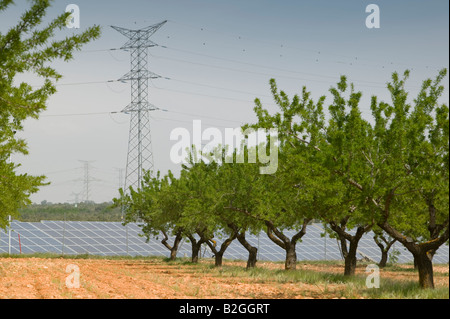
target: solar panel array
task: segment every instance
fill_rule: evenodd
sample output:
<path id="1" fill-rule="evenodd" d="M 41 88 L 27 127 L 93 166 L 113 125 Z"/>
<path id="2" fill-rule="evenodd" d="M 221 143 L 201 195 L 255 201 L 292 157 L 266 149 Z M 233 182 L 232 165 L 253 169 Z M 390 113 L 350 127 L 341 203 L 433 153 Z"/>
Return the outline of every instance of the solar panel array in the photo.
<path id="1" fill-rule="evenodd" d="M 148 243 L 142 235 L 140 227 L 136 224 L 129 224 L 125 227 L 119 222 L 92 222 L 60 221 L 23 222 L 13 221 L 11 225 L 11 254 L 52 253 L 70 255 L 85 254 L 107 256 L 127 255 L 134 256 L 168 256 L 169 252 L 156 238 L 152 238 Z M 322 224 L 313 224 L 308 226 L 306 233 L 301 241 L 297 243 L 297 254 L 298 260 L 342 260 L 338 242 L 334 239 L 323 235 L 324 230 Z M 271 241 L 265 233 L 258 235 L 247 234 L 247 239 L 251 245 L 258 248 L 258 260 L 277 261 L 284 261 L 285 257 L 284 250 Z M 381 256 L 380 250 L 373 240 L 373 233 L 363 235 L 358 247 L 358 258 L 368 257 L 377 263 Z M 228 247 L 223 258 L 238 260 L 246 260 L 249 252 L 236 240 Z M 399 243 L 395 243 L 390 252 L 395 249 L 399 251 L 398 262 L 404 263 L 413 261 L 412 255 Z M 449 247 L 445 244 L 437 252 L 433 260 L 437 263 L 449 263 Z M 191 255 L 191 244 L 183 239 L 178 252 L 178 257 L 187 257 Z M 9 249 L 9 235 L 3 231 L 0 235 L 0 252 L 7 253 Z M 212 253 L 205 244 L 201 251 L 201 257 L 212 257 Z M 286 231 L 285 235 L 292 237 L 295 231 Z M 221 244 L 220 236 L 216 241 Z"/>

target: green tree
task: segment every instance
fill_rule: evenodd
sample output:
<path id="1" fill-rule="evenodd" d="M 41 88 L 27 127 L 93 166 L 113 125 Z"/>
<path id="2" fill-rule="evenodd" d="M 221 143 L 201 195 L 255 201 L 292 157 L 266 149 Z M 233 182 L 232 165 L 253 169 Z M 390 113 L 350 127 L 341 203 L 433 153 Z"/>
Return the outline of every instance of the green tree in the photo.
<path id="1" fill-rule="evenodd" d="M 446 70 L 442 70 L 434 81 L 430 79 L 424 81 L 421 90 L 411 106 L 408 102 L 408 93 L 405 89 L 405 83 L 410 73 L 406 70 L 402 78 L 396 73 L 392 73 L 392 81 L 387 85 L 392 103 L 379 102 L 377 97 L 373 96 L 371 101 L 372 121 L 363 119 L 359 107 L 360 93 L 354 93 L 352 86 L 350 97 L 346 100 L 342 95 L 347 89 L 346 79 L 343 77 L 337 88 L 330 90 L 334 97 L 334 103 L 329 108 L 330 118 L 326 134 L 327 140 L 322 149 L 326 155 L 325 167 L 339 179 L 346 188 L 350 187 L 348 197 L 352 210 L 348 217 L 357 228 L 354 237 L 377 225 L 392 238 L 404 245 L 413 254 L 419 273 L 419 282 L 422 287 L 434 287 L 432 264 L 432 256 L 441 245 L 448 241 L 448 109 L 447 105 L 439 105 L 438 101 L 444 89 L 440 83 L 446 75 Z M 330 226 L 340 233 L 339 228 L 330 221 Z M 348 237 L 351 252 L 352 238 Z"/>
<path id="2" fill-rule="evenodd" d="M 316 104 L 310 97 L 310 93 L 304 89 L 300 98 L 297 94 L 291 99 L 282 91 L 278 91 L 275 80 L 271 80 L 270 84 L 272 93 L 280 111 L 272 115 L 264 109 L 260 101 L 256 98 L 254 110 L 258 118 L 258 123 L 243 127 L 262 128 L 267 130 L 274 129 L 278 130 L 278 142 L 277 146 L 278 158 L 278 168 L 275 173 L 268 175 L 260 175 L 257 171 L 253 171 L 255 182 L 250 182 L 253 202 L 250 210 L 236 207 L 248 215 L 260 220 L 265 226 L 268 237 L 277 245 L 286 251 L 285 269 L 295 269 L 297 260 L 296 245 L 305 234 L 308 223 L 313 219 L 319 217 L 318 213 L 337 201 L 337 191 L 317 162 L 313 159 L 320 151 L 319 147 L 321 136 L 319 127 L 323 125 L 322 106 L 324 98 L 320 98 Z M 295 230 L 294 235 L 290 238 L 284 233 L 289 230 Z M 309 119 L 297 123 L 299 117 Z M 326 196 L 331 193 L 336 196 Z"/>
<path id="3" fill-rule="evenodd" d="M 222 228 L 228 233 L 237 238 L 239 242 L 248 252 L 247 268 L 251 268 L 256 267 L 257 259 L 257 247 L 252 246 L 246 237 L 246 233 L 259 234 L 263 228 L 263 224 L 260 220 L 242 212 L 253 211 L 254 204 L 256 204 L 258 199 L 254 197 L 253 188 L 259 175 L 258 173 L 259 169 L 257 163 L 248 163 L 248 155 L 247 146 L 243 150 L 244 163 L 236 163 L 236 161 L 231 161 L 227 162 L 225 154 L 227 150 L 226 148 L 221 148 L 222 157 L 220 160 L 221 164 L 218 168 L 217 173 L 213 179 L 214 186 L 213 211 L 220 221 Z M 234 159 L 239 155 L 236 149 L 232 155 Z"/>
<path id="4" fill-rule="evenodd" d="M 282 207 L 288 206 L 290 213 L 282 215 L 291 217 L 292 221 L 304 222 L 314 218 L 319 218 L 330 225 L 344 244 L 345 260 L 345 274 L 350 275 L 354 274 L 356 263 L 356 250 L 360 237 L 370 229 L 370 223 L 366 223 L 364 211 L 354 204 L 354 191 L 337 172 L 352 163 L 351 158 L 352 148 L 361 143 L 360 136 L 364 137 L 365 131 L 368 127 L 357 110 L 360 94 L 352 91 L 348 100 L 341 96 L 346 89 L 346 80 L 344 76 L 336 89 L 331 90 L 336 99 L 330 109 L 331 119 L 326 123 L 324 108 L 325 96 L 320 97 L 316 103 L 311 97 L 311 93 L 304 86 L 301 96 L 295 95 L 291 100 L 284 91 L 278 91 L 275 79 L 270 81 L 272 93 L 280 111 L 272 115 L 256 100 L 255 111 L 258 117 L 258 123 L 253 127 L 277 128 L 279 132 L 280 144 L 279 168 L 275 177 L 278 187 L 272 191 L 276 196 L 273 200 L 283 199 Z M 296 235 L 290 243 L 284 239 L 284 245 L 274 240 L 280 247 L 292 247 L 290 254 L 294 259 Z M 357 226 L 357 232 L 353 235 L 345 229 Z M 348 115 L 345 110 L 348 105 L 352 110 Z M 351 248 L 346 250 L 348 240 Z M 269 231 L 269 237 L 275 238 Z M 266 203 L 266 207 L 270 207 L 270 203 Z M 346 132 L 352 137 L 346 137 Z M 268 223 L 268 230 L 272 229 Z"/>
<path id="5" fill-rule="evenodd" d="M 214 255 L 216 268 L 222 266 L 224 253 L 232 242 L 238 237 L 238 230 L 233 226 L 233 221 L 227 216 L 223 214 L 223 209 L 217 201 L 219 194 L 219 189 L 218 172 L 223 169 L 220 162 L 216 157 L 206 161 L 201 152 L 197 155 L 194 146 L 190 152 L 189 165 L 183 166 L 183 170 L 180 178 L 184 178 L 186 182 L 187 198 L 182 220 L 182 224 L 189 233 L 198 235 L 200 239 L 196 245 L 207 244 Z M 193 257 L 195 247 L 193 245 Z M 190 238 L 191 242 L 196 239 Z"/>
<path id="6" fill-rule="evenodd" d="M 59 58 L 67 62 L 73 58 L 73 52 L 100 35 L 100 30 L 98 26 L 92 27 L 83 32 L 59 41 L 54 40 L 55 32 L 64 28 L 69 13 L 64 13 L 54 19 L 46 26 L 39 28 L 51 4 L 50 0 L 34 0 L 28 10 L 24 12 L 16 26 L 12 27 L 4 34 L 0 34 L 0 228 L 4 228 L 7 224 L 6 215 L 17 216 L 18 209 L 30 203 L 29 196 L 33 193 L 37 192 L 40 186 L 44 185 L 45 176 L 31 176 L 27 174 L 18 174 L 16 170 L 18 165 L 10 162 L 11 155 L 15 153 L 27 154 L 26 142 L 14 134 L 23 129 L 23 122 L 29 118 L 38 118 L 40 113 L 45 109 L 48 98 L 56 92 L 55 82 L 62 77 L 50 64 Z M 37 89 L 26 83 L 17 83 L 18 76 L 23 74 L 33 74 L 42 79 L 43 84 Z M 5 10 L 13 4 L 13 0 L 0 0 L 0 14 L 5 14 Z"/>
<path id="7" fill-rule="evenodd" d="M 420 92 L 411 105 L 408 101 L 408 93 L 405 89 L 405 83 L 409 76 L 409 71 L 405 71 L 402 78 L 395 72 L 392 77 L 392 82 L 387 85 L 391 96 L 391 104 L 380 102 L 373 96 L 371 107 L 375 121 L 374 128 L 373 151 L 370 157 L 370 164 L 377 173 L 373 183 L 361 183 L 361 191 L 372 209 L 379 214 L 378 225 L 391 237 L 405 246 L 412 254 L 419 273 L 419 282 L 422 288 L 434 288 L 432 257 L 438 248 L 449 240 L 449 129 L 448 106 L 438 102 L 445 88 L 440 84 L 448 72 L 444 68 L 434 80 L 429 79 L 424 81 Z"/>
<path id="8" fill-rule="evenodd" d="M 180 221 L 184 207 L 185 199 L 180 187 L 180 181 L 175 178 L 173 174 L 169 171 L 167 175 L 161 178 L 160 172 L 153 178 L 148 171 L 144 176 L 140 187 L 136 190 L 132 187 L 129 188 L 129 193 L 120 188 L 120 197 L 113 200 L 115 207 L 123 207 L 125 210 L 123 225 L 134 222 L 138 222 L 142 229 L 142 232 L 148 241 L 153 237 L 158 238 L 162 235 L 161 243 L 170 251 L 170 259 L 175 260 L 181 242 L 184 234 L 184 228 L 180 225 Z M 174 236 L 173 244 L 169 243 L 169 237 Z"/>
<path id="9" fill-rule="evenodd" d="M 382 268 L 386 267 L 388 260 L 389 255 L 389 251 L 394 243 L 398 240 L 394 239 L 393 240 L 390 236 L 386 236 L 381 229 L 379 229 L 375 228 L 374 233 L 375 233 L 374 237 L 373 237 L 376 244 L 380 249 L 381 253 L 381 258 L 378 264 L 379 267 Z"/>
<path id="10" fill-rule="evenodd" d="M 330 89 L 334 101 L 328 106 L 329 118 L 324 134 L 323 142 L 320 147 L 322 151 L 318 159 L 322 161 L 322 166 L 332 180 L 340 186 L 342 194 L 340 203 L 335 207 L 320 214 L 322 220 L 329 224 L 330 228 L 335 232 L 341 243 L 341 248 L 345 262 L 344 275 L 355 275 L 357 259 L 357 248 L 363 235 L 372 229 L 375 223 L 374 213 L 366 206 L 365 198 L 359 196 L 359 190 L 354 187 L 357 183 L 356 175 L 358 180 L 371 181 L 373 174 L 366 163 L 366 154 L 371 152 L 370 143 L 373 134 L 369 122 L 363 118 L 359 105 L 363 93 L 355 91 L 353 84 L 349 85 L 346 77 L 342 76 L 337 86 Z"/>

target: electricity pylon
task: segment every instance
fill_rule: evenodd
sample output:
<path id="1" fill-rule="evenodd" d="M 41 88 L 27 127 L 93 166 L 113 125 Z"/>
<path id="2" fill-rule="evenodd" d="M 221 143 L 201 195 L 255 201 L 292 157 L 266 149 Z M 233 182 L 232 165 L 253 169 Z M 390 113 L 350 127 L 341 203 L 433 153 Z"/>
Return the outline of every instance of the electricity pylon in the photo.
<path id="1" fill-rule="evenodd" d="M 88 203 L 90 200 L 91 190 L 90 186 L 90 182 L 95 181 L 99 181 L 99 180 L 90 176 L 90 171 L 91 163 L 94 161 L 89 161 L 79 160 L 79 162 L 83 163 L 84 174 L 84 178 L 78 180 L 82 180 L 84 184 L 82 194 L 85 202 Z"/>
<path id="2" fill-rule="evenodd" d="M 131 81 L 131 103 L 121 111 L 131 115 L 130 124 L 127 163 L 125 177 L 124 190 L 131 186 L 135 189 L 139 189 L 145 171 L 153 172 L 154 168 L 150 124 L 150 112 L 158 109 L 148 101 L 148 80 L 153 79 L 160 78 L 160 76 L 148 70 L 148 48 L 156 46 L 149 38 L 167 22 L 166 21 L 138 30 L 134 30 L 113 26 L 111 27 L 129 39 L 120 49 L 131 51 L 131 70 L 118 81 Z"/>

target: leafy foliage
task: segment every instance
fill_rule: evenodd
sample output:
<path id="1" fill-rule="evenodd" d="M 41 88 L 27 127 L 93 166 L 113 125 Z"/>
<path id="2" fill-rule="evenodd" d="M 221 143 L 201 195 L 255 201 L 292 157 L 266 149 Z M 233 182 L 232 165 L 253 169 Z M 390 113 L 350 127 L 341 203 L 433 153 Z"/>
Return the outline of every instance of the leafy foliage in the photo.
<path id="1" fill-rule="evenodd" d="M 73 58 L 73 52 L 100 35 L 100 28 L 96 26 L 89 28 L 80 34 L 76 34 L 59 41 L 54 41 L 56 31 L 64 29 L 68 13 L 64 13 L 54 19 L 46 26 L 39 28 L 51 4 L 50 0 L 34 0 L 28 10 L 24 12 L 16 26 L 12 27 L 4 34 L 0 34 L 0 179 L 0 228 L 4 228 L 7 222 L 6 215 L 16 216 L 18 209 L 30 203 L 29 198 L 30 194 L 35 193 L 44 183 L 45 177 L 16 173 L 17 165 L 8 161 L 13 153 L 27 154 L 26 142 L 15 135 L 17 131 L 23 130 L 23 122 L 29 118 L 38 118 L 40 113 L 45 109 L 48 98 L 56 92 L 55 82 L 62 77 L 51 65 L 57 59 L 68 61 Z M 17 84 L 18 75 L 33 74 L 42 80 L 42 85 L 35 90 L 30 84 L 23 82 Z M 0 14 L 14 3 L 10 0 L 0 0 Z"/>
<path id="2" fill-rule="evenodd" d="M 60 220 L 75 221 L 107 221 L 122 222 L 120 208 L 112 208 L 110 203 L 92 203 L 88 202 L 78 203 L 77 205 L 65 203 L 48 203 L 44 202 L 39 204 L 32 204 L 20 209 L 18 221 L 19 220 L 23 222 L 39 222 L 43 220 L 49 220 L 56 221 Z"/>
<path id="3" fill-rule="evenodd" d="M 290 99 L 286 93 L 278 90 L 275 80 L 270 81 L 271 92 L 280 110 L 272 115 L 265 109 L 259 99 L 254 100 L 257 123 L 244 125 L 241 129 L 276 129 L 278 133 L 278 169 L 271 174 L 260 174 L 259 163 L 249 163 L 248 156 L 253 150 L 247 147 L 240 153 L 234 152 L 233 157 L 244 156 L 244 163 L 224 161 L 216 154 L 226 154 L 226 145 L 212 152 L 216 155 L 213 161 L 191 163 L 183 168 L 179 178 L 175 178 L 171 173 L 163 179 L 167 193 L 159 191 L 150 196 L 145 185 L 139 190 L 123 196 L 141 204 L 128 209 L 131 215 L 146 218 L 146 227 L 167 226 L 171 229 L 181 227 L 186 234 L 198 233 L 210 238 L 218 233 L 231 235 L 238 230 L 257 233 L 264 229 L 270 238 L 286 251 L 286 270 L 289 257 L 295 262 L 295 244 L 305 232 L 307 223 L 313 219 L 323 221 L 328 232 L 334 231 L 345 246 L 346 274 L 353 274 L 356 263 L 356 249 L 362 235 L 373 228 L 380 235 L 382 231 L 406 246 L 415 257 L 424 254 L 430 255 L 448 240 L 448 106 L 437 104 L 444 88 L 439 84 L 447 74 L 443 69 L 434 80 L 425 80 L 421 90 L 413 105 L 409 104 L 405 84 L 410 72 L 405 72 L 401 78 L 396 72 L 387 87 L 391 95 L 391 104 L 380 102 L 374 95 L 371 100 L 372 118 L 364 118 L 360 108 L 362 95 L 343 75 L 336 86 L 330 89 L 332 100 L 325 109 L 325 95 L 314 101 L 306 88 Z M 286 230 L 297 230 L 297 234 L 290 239 L 282 234 Z M 151 206 L 135 210 L 144 202 Z M 164 222 L 159 224 L 159 214 L 163 215 Z M 347 240 L 351 245 L 347 251 Z"/>

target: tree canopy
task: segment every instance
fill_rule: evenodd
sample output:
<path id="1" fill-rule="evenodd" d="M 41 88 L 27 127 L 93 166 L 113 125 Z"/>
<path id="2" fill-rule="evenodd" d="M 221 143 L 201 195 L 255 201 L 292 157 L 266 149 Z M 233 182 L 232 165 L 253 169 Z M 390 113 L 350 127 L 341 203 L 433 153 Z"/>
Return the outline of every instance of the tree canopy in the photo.
<path id="1" fill-rule="evenodd" d="M 279 110 L 272 114 L 264 108 L 259 99 L 255 100 L 256 123 L 243 125 L 243 133 L 250 128 L 277 131 L 278 167 L 269 174 L 261 174 L 259 161 L 252 163 L 248 159 L 257 152 L 248 146 L 234 152 L 234 161 L 224 161 L 223 156 L 227 151 L 227 146 L 221 146 L 211 154 L 213 160 L 196 162 L 183 167 L 179 178 L 170 173 L 162 179 L 166 194 L 158 188 L 154 195 L 148 195 L 149 184 L 137 191 L 130 188 L 130 200 L 141 204 L 128 206 L 130 216 L 141 216 L 146 223 L 144 227 L 168 226 L 172 230 L 181 229 L 180 236 L 199 235 L 215 254 L 223 255 L 223 250 L 214 249 L 209 239 L 219 233 L 226 238 L 223 245 L 248 232 L 258 233 L 264 230 L 272 241 L 286 251 L 285 269 L 294 269 L 297 259 L 295 247 L 307 230 L 307 225 L 312 219 L 319 220 L 341 241 L 345 260 L 345 275 L 354 275 L 356 265 L 356 252 L 361 236 L 373 229 L 380 245 L 380 238 L 390 238 L 390 242 L 380 246 L 383 254 L 393 240 L 400 242 L 412 253 L 419 270 L 419 281 L 422 287 L 433 287 L 431 259 L 437 249 L 448 240 L 448 106 L 438 102 L 444 88 L 440 84 L 447 73 L 443 69 L 434 80 L 425 80 L 418 96 L 410 103 L 404 86 L 410 72 L 405 70 L 403 77 L 394 72 L 387 88 L 391 97 L 391 103 L 379 101 L 376 96 L 371 97 L 372 118 L 364 118 L 361 108 L 362 92 L 358 92 L 344 75 L 330 91 L 332 99 L 326 108 L 326 96 L 313 100 L 309 91 L 304 86 L 300 94 L 289 98 L 285 92 L 278 90 L 275 79 L 270 81 L 271 91 Z M 295 235 L 288 239 L 284 230 L 295 230 Z M 257 248 L 240 241 L 249 252 Z M 255 266 L 255 259 L 249 254 L 249 265 Z M 245 159 L 243 163 L 236 161 L 239 155 Z M 267 143 L 259 146 L 268 151 L 269 147 Z M 142 203 L 159 205 L 145 208 Z M 164 221 L 159 225 L 161 215 Z"/>
<path id="2" fill-rule="evenodd" d="M 45 177 L 17 173 L 18 165 L 11 162 L 11 155 L 15 153 L 27 154 L 27 145 L 25 141 L 17 137 L 16 132 L 23 130 L 23 122 L 29 118 L 38 118 L 40 113 L 46 109 L 48 98 L 56 92 L 56 82 L 63 77 L 52 67 L 52 63 L 56 60 L 68 61 L 73 59 L 73 53 L 84 45 L 100 36 L 100 28 L 96 26 L 91 27 L 82 32 L 66 37 L 61 40 L 55 40 L 57 31 L 61 31 L 66 25 L 66 20 L 71 13 L 63 13 L 51 21 L 48 25 L 42 26 L 46 13 L 51 4 L 51 0 L 33 0 L 29 9 L 24 12 L 16 25 L 11 27 L 5 34 L 0 33 L 0 228 L 4 228 L 7 224 L 7 215 L 17 216 L 18 209 L 30 203 L 29 196 L 38 191 L 39 187 L 45 184 Z M 25 82 L 18 82 L 19 76 L 24 74 L 31 74 L 41 79 L 41 85 L 36 88 Z M 13 4 L 13 0 L 0 0 L 0 15 L 8 14 L 4 12 Z"/>

